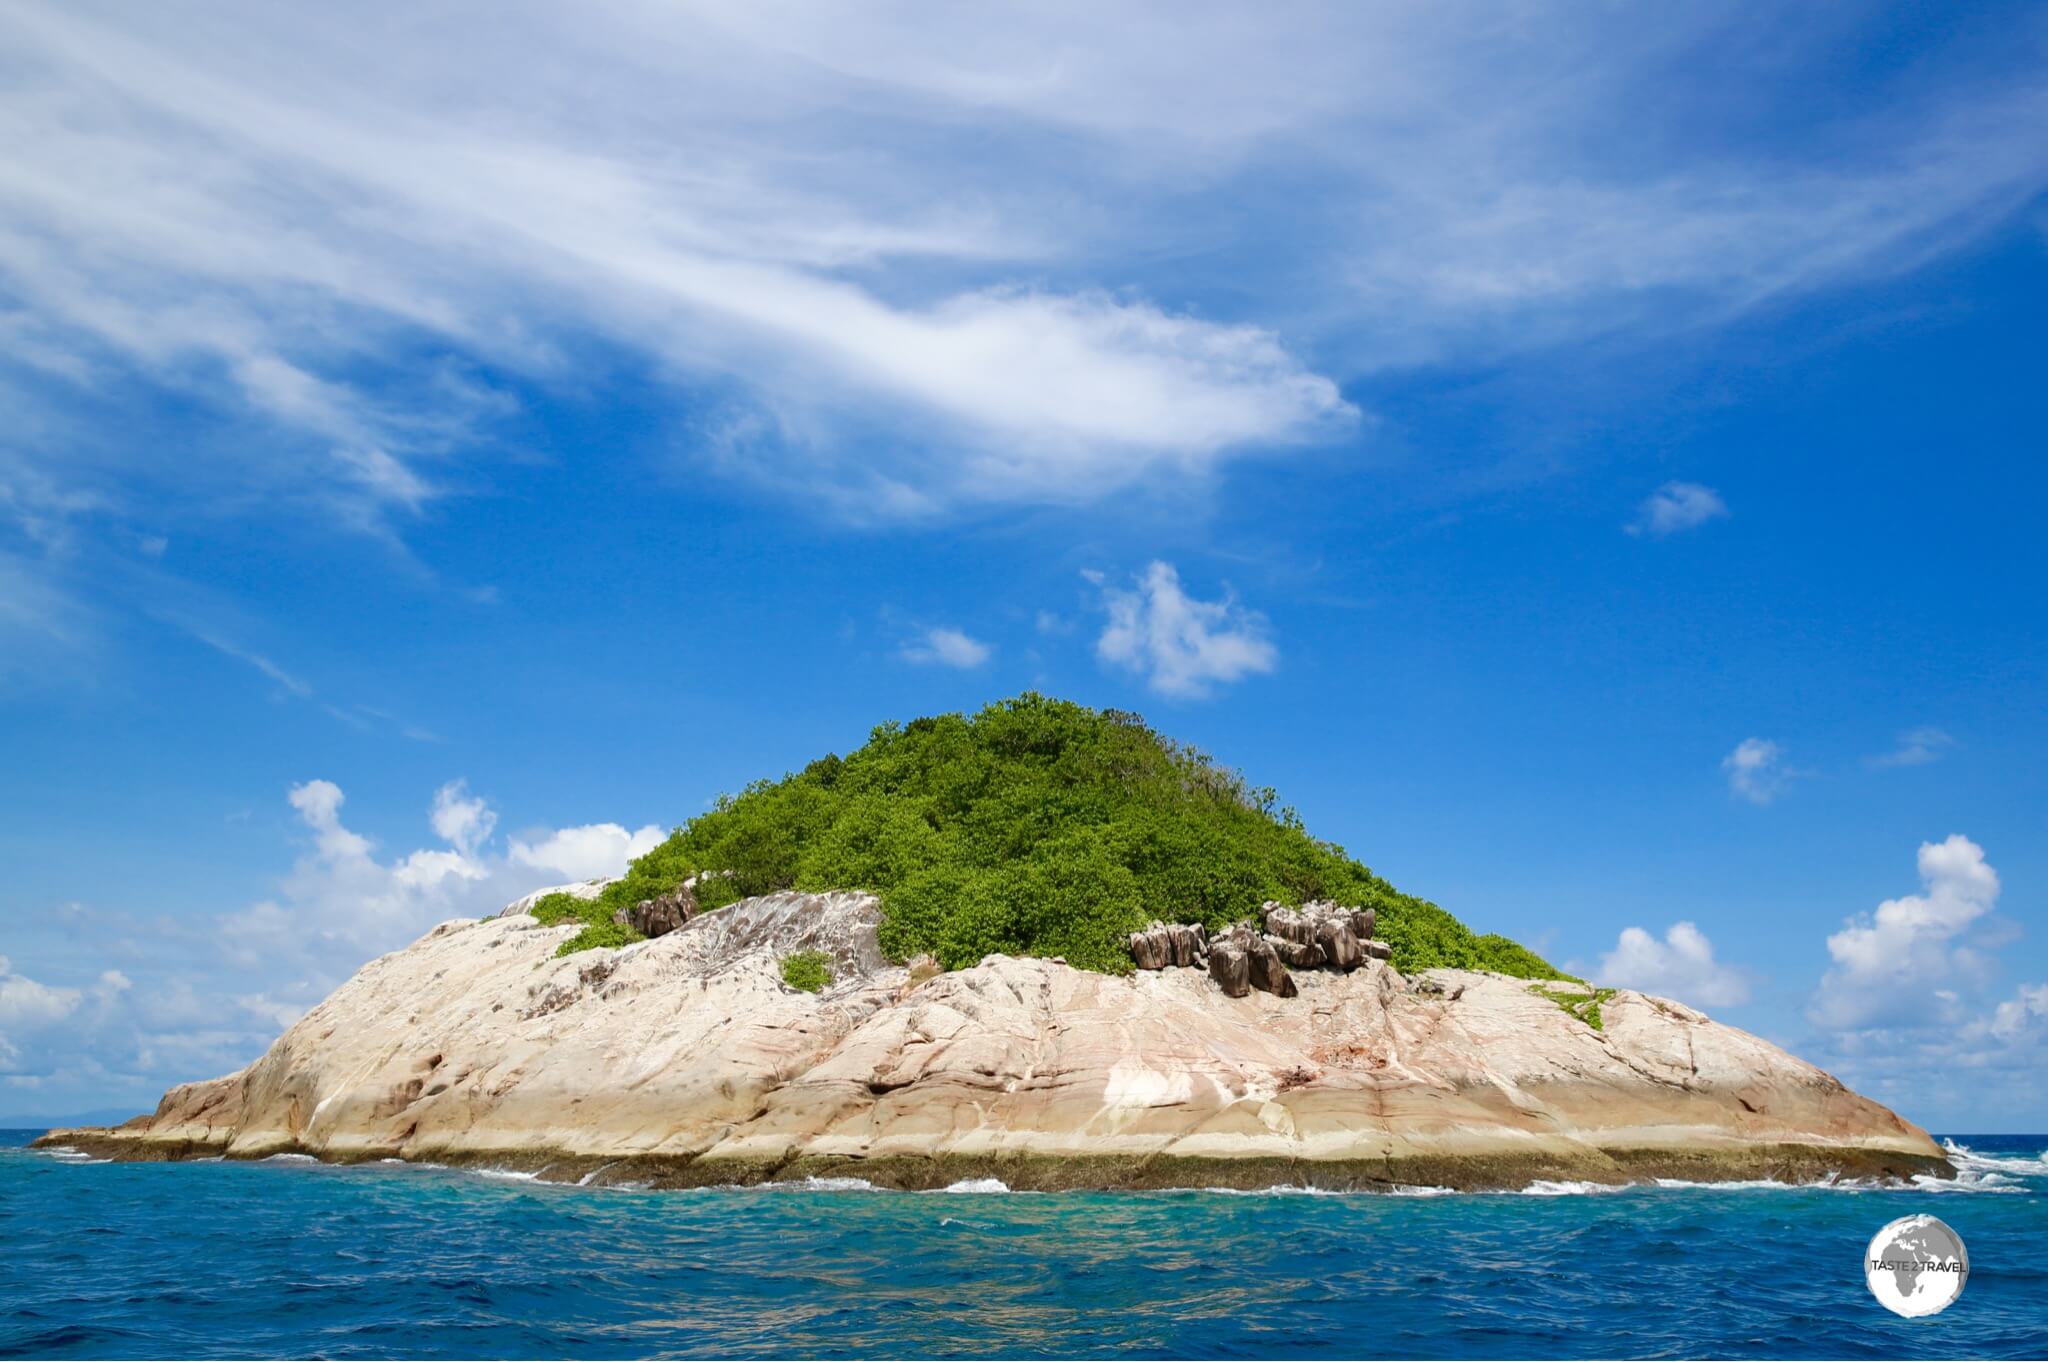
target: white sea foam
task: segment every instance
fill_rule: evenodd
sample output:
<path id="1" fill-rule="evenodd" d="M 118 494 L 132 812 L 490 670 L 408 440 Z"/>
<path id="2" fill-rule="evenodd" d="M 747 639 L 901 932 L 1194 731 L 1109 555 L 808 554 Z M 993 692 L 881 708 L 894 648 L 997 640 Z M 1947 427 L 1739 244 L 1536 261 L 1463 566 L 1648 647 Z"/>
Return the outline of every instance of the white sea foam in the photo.
<path id="1" fill-rule="evenodd" d="M 2004 1175 L 2033 1176 L 2048 1176 L 2048 1152 L 2033 1157 L 2021 1156 L 2000 1156 L 1985 1154 L 1949 1139 L 1943 1142 L 1945 1151 L 1959 1170 L 1971 1169 Z"/>
<path id="2" fill-rule="evenodd" d="M 45 1151 L 49 1156 L 59 1161 L 72 1165 L 103 1164 L 112 1161 L 67 1147 L 53 1147 Z"/>
<path id="3" fill-rule="evenodd" d="M 1518 1190 L 1518 1194 L 1529 1196 L 1558 1196 L 1604 1194 L 1626 1191 L 1628 1184 L 1614 1184 L 1585 1181 L 1563 1181 L 1537 1180 Z"/>
<path id="4" fill-rule="evenodd" d="M 1397 1185 L 1387 1190 L 1386 1195 L 1401 1197 L 1432 1197 L 1458 1194 L 1456 1189 L 1448 1187 L 1428 1185 Z"/>
<path id="5" fill-rule="evenodd" d="M 958 1180 L 941 1190 L 946 1193 L 969 1194 L 1008 1194 L 1011 1190 L 1002 1180 L 991 1178 Z"/>
<path id="6" fill-rule="evenodd" d="M 540 1175 L 538 1171 L 528 1171 L 488 1168 L 477 1168 L 472 1171 L 478 1176 L 496 1180 L 526 1182 L 536 1180 Z"/>
<path id="7" fill-rule="evenodd" d="M 267 1157 L 261 1161 L 267 1163 L 317 1163 L 318 1159 L 313 1156 L 301 1153 L 279 1153 Z"/>
<path id="8" fill-rule="evenodd" d="M 1955 1194 L 1959 1193 L 2030 1194 L 2030 1189 L 2014 1178 L 1997 1172 L 1958 1167 L 1956 1178 L 1944 1179 L 1924 1174 L 1913 1175 L 1912 1184 L 1915 1190 L 1933 1193 Z"/>
<path id="9" fill-rule="evenodd" d="M 798 1181 L 780 1181 L 763 1184 L 766 1189 L 793 1190 L 815 1192 L 854 1192 L 879 1190 L 869 1181 L 855 1177 L 819 1177 L 811 1176 Z"/>
<path id="10" fill-rule="evenodd" d="M 1286 1184 L 1253 1189 L 1214 1186 L 1197 1189 L 1205 1193 L 1219 1195 L 1261 1197 L 1296 1196 L 1336 1196 L 1344 1193 L 1311 1186 Z"/>

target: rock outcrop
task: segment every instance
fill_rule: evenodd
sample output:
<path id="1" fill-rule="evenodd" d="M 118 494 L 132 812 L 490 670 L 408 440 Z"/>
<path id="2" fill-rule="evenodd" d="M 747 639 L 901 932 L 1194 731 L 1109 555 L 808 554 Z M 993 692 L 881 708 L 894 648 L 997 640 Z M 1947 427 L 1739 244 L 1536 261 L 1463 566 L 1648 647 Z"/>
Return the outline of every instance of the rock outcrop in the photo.
<path id="1" fill-rule="evenodd" d="M 1137 969 L 1155 970 L 1173 967 L 1205 967 L 1209 942 L 1202 924 L 1168 924 L 1155 919 L 1146 929 L 1130 934 L 1129 945 Z"/>
<path id="2" fill-rule="evenodd" d="M 1301 944 L 1292 925 L 1267 934 L 1245 924 L 1206 943 L 1206 971 L 1173 967 L 1112 978 L 1045 960 L 991 956 L 972 968 L 920 978 L 884 959 L 874 942 L 880 908 L 871 896 L 779 894 L 696 915 L 655 940 L 556 958 L 577 924 L 544 927 L 527 914 L 445 923 L 407 948 L 372 961 L 239 1074 L 172 1089 L 155 1113 L 111 1130 L 55 1132 L 45 1140 L 131 1159 L 300 1152 L 338 1161 L 394 1157 L 531 1169 L 550 1179 L 693 1185 L 837 1175 L 914 1188 L 995 1176 L 1015 1187 L 1522 1185 L 1535 1178 L 1768 1177 L 1942 1172 L 1948 1165 L 1924 1132 L 1779 1049 L 1675 1002 L 1624 990 L 1604 1002 L 1598 1031 L 1515 978 L 1434 970 L 1411 982 L 1381 961 L 1289 972 L 1272 940 Z M 814 995 L 782 983 L 780 959 L 813 948 L 832 957 L 833 985 Z"/>
<path id="3" fill-rule="evenodd" d="M 656 938 L 677 930 L 699 914 L 693 883 L 686 882 L 663 894 L 639 902 L 629 909 L 621 909 L 614 913 L 614 921 L 631 927 L 646 938 Z"/>
<path id="4" fill-rule="evenodd" d="M 1296 910 L 1270 900 L 1261 909 L 1266 931 L 1260 934 L 1248 920 L 1235 923 L 1210 941 L 1202 924 L 1168 924 L 1156 919 L 1146 928 L 1130 935 L 1128 943 L 1136 969 L 1149 971 L 1178 967 L 1205 968 L 1227 996 L 1240 997 L 1253 987 L 1283 997 L 1297 996 L 1290 970 L 1328 967 L 1348 974 L 1367 958 L 1391 959 L 1391 946 L 1370 940 L 1377 920 L 1373 910 L 1340 906 L 1328 901 L 1313 901 Z"/>

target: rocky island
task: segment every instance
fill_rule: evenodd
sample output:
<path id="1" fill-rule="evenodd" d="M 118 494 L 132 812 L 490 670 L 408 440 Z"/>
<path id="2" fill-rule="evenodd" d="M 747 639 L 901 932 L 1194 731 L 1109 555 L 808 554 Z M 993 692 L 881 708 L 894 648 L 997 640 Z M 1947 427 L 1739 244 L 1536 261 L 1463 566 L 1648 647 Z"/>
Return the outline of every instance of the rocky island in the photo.
<path id="1" fill-rule="evenodd" d="M 1521 1186 L 1535 1180 L 1893 1177 L 1952 1171 L 1927 1133 L 1780 1049 L 1673 1000 L 1585 985 L 1504 938 L 1476 936 L 1437 906 L 1397 892 L 1237 778 L 1128 717 L 1026 695 L 979 713 L 880 728 L 866 748 L 724 801 L 616 879 L 529 896 L 493 918 L 445 922 L 411 945 L 369 963 L 241 1073 L 172 1089 L 154 1112 L 116 1128 L 51 1132 L 43 1141 L 130 1160 L 299 1153 L 341 1162 L 393 1158 L 527 1170 L 549 1180 L 681 1187 L 839 1176 L 912 1189 L 994 1177 L 1012 1188 Z"/>

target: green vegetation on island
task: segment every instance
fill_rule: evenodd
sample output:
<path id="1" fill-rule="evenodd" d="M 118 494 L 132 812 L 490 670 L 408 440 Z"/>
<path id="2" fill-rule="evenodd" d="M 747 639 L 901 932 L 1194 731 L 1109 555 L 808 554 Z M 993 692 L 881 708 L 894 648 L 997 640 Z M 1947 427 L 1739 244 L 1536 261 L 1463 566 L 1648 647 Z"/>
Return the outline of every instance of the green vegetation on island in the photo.
<path id="1" fill-rule="evenodd" d="M 781 974 L 784 982 L 791 988 L 804 992 L 816 993 L 831 985 L 833 977 L 830 968 L 830 957 L 822 951 L 806 950 L 793 953 L 781 961 Z"/>
<path id="2" fill-rule="evenodd" d="M 1603 1004 L 1612 999 L 1618 991 L 1614 988 L 1590 987 L 1578 990 L 1556 989 L 1532 984 L 1531 990 L 1559 1006 L 1564 1011 L 1587 1024 L 1595 1031 L 1604 1031 L 1604 1022 L 1601 1009 Z"/>
<path id="3" fill-rule="evenodd" d="M 1484 969 L 1532 979 L 1568 978 L 1540 957 L 1502 935 L 1476 935 L 1439 906 L 1396 890 L 1334 844 L 1314 839 L 1270 788 L 1254 788 L 1198 751 L 1156 734 L 1136 715 L 1025 694 L 968 715 L 952 714 L 878 726 L 866 745 L 844 757 L 829 754 L 779 781 L 758 781 L 686 824 L 593 899 L 549 894 L 533 910 L 542 921 L 586 923 L 562 953 L 638 940 L 612 916 L 702 873 L 695 890 L 701 911 L 777 890 L 868 889 L 883 902 L 881 946 L 899 961 L 928 952 L 948 968 L 968 967 L 990 953 L 1063 957 L 1073 966 L 1110 973 L 1131 971 L 1126 935 L 1155 918 L 1223 928 L 1275 899 L 1293 906 L 1318 898 L 1376 910 L 1378 932 L 1403 972 L 1443 966 Z"/>

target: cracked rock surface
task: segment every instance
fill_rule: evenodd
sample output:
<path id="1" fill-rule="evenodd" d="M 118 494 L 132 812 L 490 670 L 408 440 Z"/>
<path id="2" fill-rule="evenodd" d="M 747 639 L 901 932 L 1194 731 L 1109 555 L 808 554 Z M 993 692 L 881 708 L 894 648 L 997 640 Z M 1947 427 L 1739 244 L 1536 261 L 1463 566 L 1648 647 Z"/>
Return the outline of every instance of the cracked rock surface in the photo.
<path id="1" fill-rule="evenodd" d="M 894 1185 L 941 1185 L 959 1175 L 1005 1176 L 1013 1186 L 1520 1184 L 1534 1177 L 1748 1177 L 1945 1170 L 1928 1134 L 1778 1048 L 1673 1001 L 1624 990 L 1605 1003 L 1599 1032 L 1513 978 L 1439 969 L 1410 982 L 1379 959 L 1296 975 L 1294 996 L 1219 990 L 1209 968 L 1173 967 L 1112 978 L 1045 960 L 992 956 L 971 968 L 916 981 L 875 946 L 880 907 L 868 894 L 785 894 L 745 900 L 623 949 L 554 956 L 577 925 L 543 927 L 525 913 L 444 923 L 407 948 L 372 961 L 238 1074 L 172 1089 L 155 1113 L 114 1130 L 57 1132 L 45 1139 L 133 1159 L 302 1152 L 330 1159 L 400 1158 L 517 1164 L 570 1180 L 706 1183 L 836 1172 Z M 834 984 L 818 995 L 782 983 L 781 958 L 811 948 L 831 956 Z"/>

